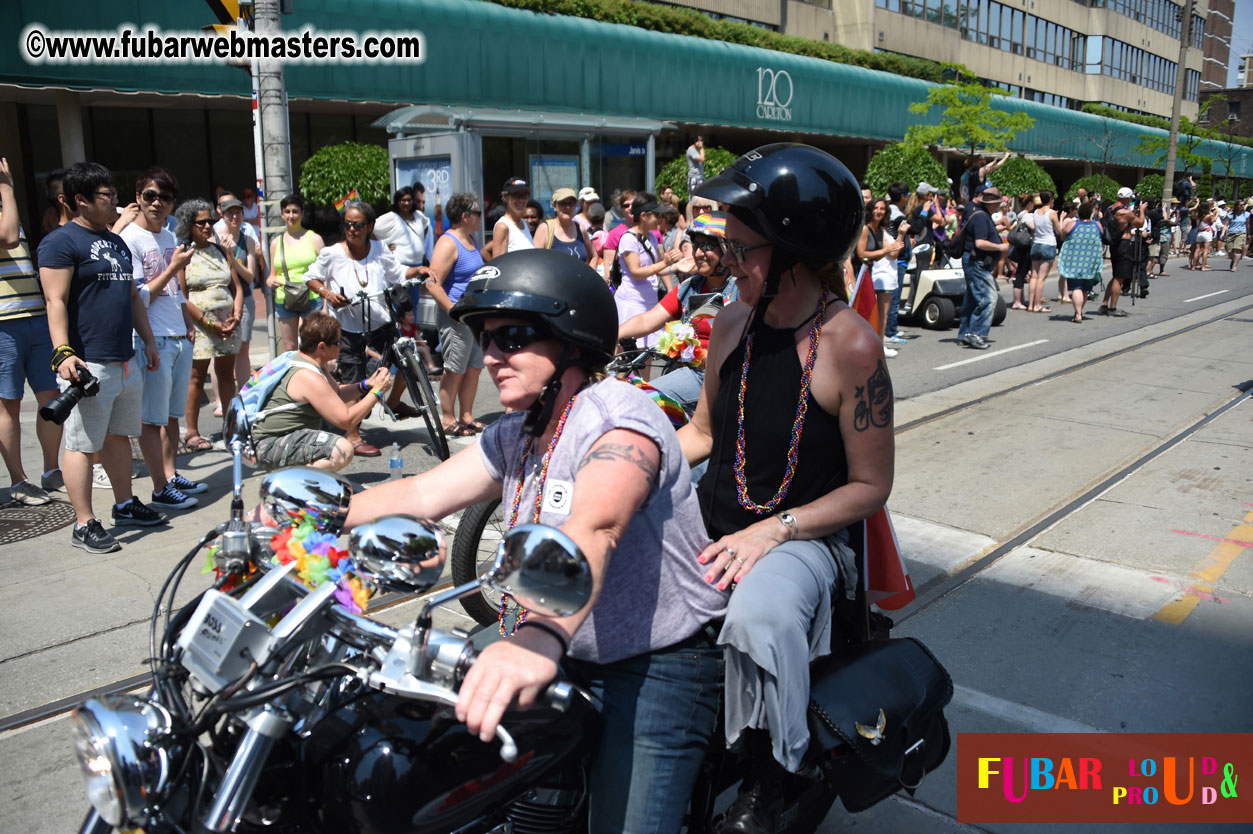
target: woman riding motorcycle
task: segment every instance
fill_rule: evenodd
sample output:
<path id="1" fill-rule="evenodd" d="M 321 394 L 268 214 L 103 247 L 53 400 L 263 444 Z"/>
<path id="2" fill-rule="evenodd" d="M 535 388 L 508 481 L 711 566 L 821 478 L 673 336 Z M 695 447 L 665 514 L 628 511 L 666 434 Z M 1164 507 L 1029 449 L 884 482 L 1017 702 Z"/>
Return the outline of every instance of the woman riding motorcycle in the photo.
<path id="1" fill-rule="evenodd" d="M 725 237 L 726 216 L 724 212 L 705 212 L 695 218 L 688 228 L 693 248 L 693 264 L 686 266 L 681 261 L 676 267 L 682 271 L 695 271 L 692 275 L 674 288 L 648 311 L 632 317 L 619 326 L 618 339 L 644 336 L 657 330 L 670 321 L 680 320 L 692 324 L 703 348 L 707 346 L 714 315 L 691 315 L 709 303 L 711 295 L 719 300 L 721 307 L 737 299 L 738 293 L 729 271 L 720 263 L 721 253 L 720 240 Z M 697 403 L 705 371 L 683 366 L 652 381 L 653 386 L 676 401 L 690 414 Z"/>
<path id="2" fill-rule="evenodd" d="M 735 277 L 740 301 L 718 314 L 709 342 L 708 369 L 693 421 L 679 431 L 683 451 L 692 465 L 709 458 L 709 469 L 697 488 L 703 517 L 714 543 L 699 554 L 707 582 L 720 589 L 735 586 L 719 641 L 727 649 L 726 722 L 727 743 L 743 743 L 750 755 L 749 773 L 718 831 L 772 832 L 785 776 L 803 770 L 808 738 L 809 662 L 828 653 L 838 622 L 832 610 L 854 595 L 858 579 L 845 528 L 883 507 L 893 480 L 893 395 L 880 340 L 873 328 L 844 302 L 843 262 L 861 231 L 862 205 L 858 183 L 839 161 L 814 147 L 773 143 L 750 152 L 698 189 L 697 194 L 729 205 L 722 260 Z"/>
<path id="3" fill-rule="evenodd" d="M 513 635 L 486 647 L 462 683 L 455 714 L 486 742 L 511 702 L 528 707 L 553 679 L 563 654 L 573 678 L 603 703 L 604 733 L 590 773 L 589 831 L 677 832 L 717 717 L 723 674 L 722 655 L 704 628 L 724 613 L 727 594 L 703 581 L 703 570 L 692 556 L 707 545 L 689 475 L 670 423 L 645 392 L 602 373 L 616 346 L 617 318 L 613 297 L 602 279 L 586 264 L 551 250 L 524 250 L 500 255 L 474 274 L 450 317 L 471 327 L 484 350 L 485 364 L 509 413 L 487 428 L 479 442 L 426 473 L 371 489 L 352 502 L 349 527 L 395 511 L 433 519 L 492 497 L 501 497 L 510 526 L 536 521 L 560 528 L 579 545 L 591 565 L 594 581 L 593 601 L 578 614 L 558 619 L 527 615 Z"/>

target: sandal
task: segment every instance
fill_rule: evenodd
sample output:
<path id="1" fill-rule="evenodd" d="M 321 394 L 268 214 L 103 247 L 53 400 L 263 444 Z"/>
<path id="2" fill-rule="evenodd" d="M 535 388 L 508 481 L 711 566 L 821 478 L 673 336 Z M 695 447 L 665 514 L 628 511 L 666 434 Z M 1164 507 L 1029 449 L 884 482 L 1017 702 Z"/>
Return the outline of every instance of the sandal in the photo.
<path id="1" fill-rule="evenodd" d="M 1083 319 L 1080 317 L 1072 317 L 1071 322 L 1074 323 L 1082 323 Z"/>
<path id="2" fill-rule="evenodd" d="M 457 421 L 443 426 L 443 432 L 448 437 L 466 437 L 473 436 L 475 432 L 461 423 L 460 421 Z"/>
<path id="3" fill-rule="evenodd" d="M 214 448 L 211 442 L 198 433 L 187 435 L 183 443 L 189 452 L 196 452 L 210 451 Z"/>
<path id="4" fill-rule="evenodd" d="M 1051 308 L 1047 307 L 1041 307 L 1030 311 L 1036 313 L 1050 313 L 1052 312 Z"/>
<path id="5" fill-rule="evenodd" d="M 1025 305 L 1017 304 L 1013 304 L 1010 309 L 1013 310 L 1028 310 L 1029 308 Z"/>
<path id="6" fill-rule="evenodd" d="M 481 433 L 486 429 L 487 425 L 475 420 L 468 422 L 469 423 L 462 421 L 461 424 L 464 428 L 469 430 L 473 434 L 477 434 Z"/>

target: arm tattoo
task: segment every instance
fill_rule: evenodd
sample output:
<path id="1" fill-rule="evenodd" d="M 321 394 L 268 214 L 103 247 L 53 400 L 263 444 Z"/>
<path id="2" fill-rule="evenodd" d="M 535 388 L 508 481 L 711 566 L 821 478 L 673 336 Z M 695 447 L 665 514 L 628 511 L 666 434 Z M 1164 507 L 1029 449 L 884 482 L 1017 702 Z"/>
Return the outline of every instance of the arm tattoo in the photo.
<path id="1" fill-rule="evenodd" d="M 643 472 L 650 483 L 656 480 L 659 471 L 658 466 L 646 457 L 641 449 L 634 445 L 614 443 L 603 443 L 590 450 L 580 462 L 576 471 L 580 471 L 587 465 L 593 461 L 600 460 L 623 460 L 635 465 Z"/>
<path id="2" fill-rule="evenodd" d="M 860 433 L 871 427 L 884 428 L 891 425 L 893 414 L 893 395 L 891 382 L 884 361 L 880 360 L 876 369 L 864 386 L 857 386 L 855 390 L 856 405 L 854 415 L 854 429 Z"/>

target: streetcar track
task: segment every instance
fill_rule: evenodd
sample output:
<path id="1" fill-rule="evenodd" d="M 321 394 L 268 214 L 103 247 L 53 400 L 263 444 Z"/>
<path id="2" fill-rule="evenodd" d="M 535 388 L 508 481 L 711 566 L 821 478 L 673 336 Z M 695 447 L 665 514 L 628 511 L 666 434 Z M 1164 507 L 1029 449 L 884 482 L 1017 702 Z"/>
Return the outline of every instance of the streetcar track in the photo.
<path id="1" fill-rule="evenodd" d="M 916 598 L 907 612 L 893 618 L 898 626 L 967 583 L 1002 558 L 1081 508 L 1252 395 L 1253 380 L 1238 385 L 1240 392 L 1225 403 L 1160 443 L 1152 449 L 1070 500 L 1057 506 L 966 566 L 952 573 L 943 574 L 918 587 Z M 1250 321 L 1234 317 L 1253 309 L 1253 303 L 1156 336 L 1135 345 L 1088 359 L 968 401 L 956 404 L 896 426 L 895 433 L 903 433 L 1031 387 L 1057 379 L 1109 360 L 1126 357 L 1127 352 L 1144 348 L 1223 320 Z M 55 717 L 70 710 L 87 699 L 108 693 L 129 691 L 145 686 L 150 680 L 150 673 L 144 672 L 46 703 L 0 718 L 0 734 Z M 380 604 L 369 609 L 370 613 L 376 613 L 441 592 L 454 586 L 450 579 L 420 595 L 387 594 L 380 599 Z"/>

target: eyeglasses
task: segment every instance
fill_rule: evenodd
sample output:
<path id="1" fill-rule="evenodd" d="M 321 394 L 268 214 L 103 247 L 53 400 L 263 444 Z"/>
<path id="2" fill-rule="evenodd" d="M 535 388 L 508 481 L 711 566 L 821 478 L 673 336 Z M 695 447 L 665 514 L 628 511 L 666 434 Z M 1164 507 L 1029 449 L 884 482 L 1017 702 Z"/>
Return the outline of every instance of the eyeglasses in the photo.
<path id="1" fill-rule="evenodd" d="M 95 192 L 95 197 L 105 197 L 111 200 L 116 201 L 118 195 L 116 190 L 112 189 L 103 189 Z"/>
<path id="2" fill-rule="evenodd" d="M 571 209 L 575 208 L 577 204 L 576 200 L 572 199 L 567 199 L 554 204 L 558 207 L 567 209 Z"/>
<path id="3" fill-rule="evenodd" d="M 201 226 L 209 226 L 213 223 L 212 219 L 208 218 L 202 219 L 196 219 L 191 221 L 192 225 Z"/>
<path id="4" fill-rule="evenodd" d="M 520 324 L 516 325 L 504 325 L 492 330 L 479 331 L 478 340 L 481 349 L 486 352 L 491 344 L 495 344 L 502 353 L 509 354 L 515 353 L 538 341 L 542 341 L 550 338 L 549 332 L 531 325 Z"/>
<path id="5" fill-rule="evenodd" d="M 146 190 L 140 195 L 143 201 L 149 203 L 155 202 L 159 199 L 166 203 L 172 203 L 174 200 L 174 195 L 168 192 L 160 192 L 153 190 Z"/>
<path id="6" fill-rule="evenodd" d="M 365 229 L 367 225 L 365 222 L 351 221 L 344 221 L 344 225 L 347 229 L 356 230 L 360 230 Z"/>
<path id="7" fill-rule="evenodd" d="M 769 241 L 747 247 L 736 241 L 726 238 L 719 238 L 719 244 L 722 252 L 725 254 L 731 252 L 738 264 L 743 265 L 746 261 L 748 254 L 754 251 L 772 245 Z"/>

